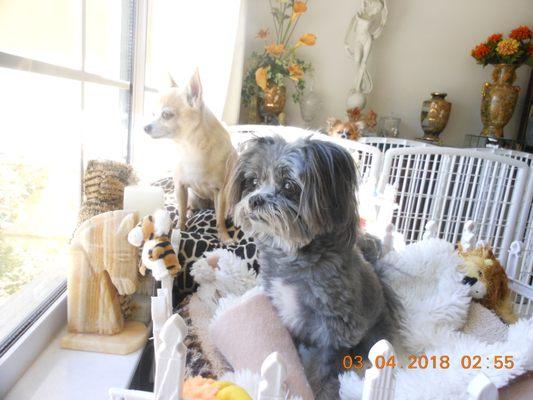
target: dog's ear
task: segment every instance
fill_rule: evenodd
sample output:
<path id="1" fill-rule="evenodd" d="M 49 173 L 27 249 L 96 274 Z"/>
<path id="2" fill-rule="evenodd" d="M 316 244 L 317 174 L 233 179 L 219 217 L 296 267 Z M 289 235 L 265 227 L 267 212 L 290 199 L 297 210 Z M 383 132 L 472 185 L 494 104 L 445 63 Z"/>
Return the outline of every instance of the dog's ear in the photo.
<path id="1" fill-rule="evenodd" d="M 306 162 L 302 176 L 303 186 L 300 203 L 301 216 L 308 219 L 308 224 L 314 235 L 333 233 L 339 234 L 344 242 L 354 244 L 357 236 L 359 221 L 355 192 L 357 187 L 357 173 L 354 159 L 345 149 L 331 142 L 307 139 L 302 146 L 303 155 Z"/>
<path id="2" fill-rule="evenodd" d="M 244 170 L 239 156 L 232 156 L 227 162 L 226 167 L 225 186 L 224 184 L 223 195 L 226 201 L 227 207 L 226 211 L 227 215 L 225 216 L 232 216 L 235 206 L 240 200 L 242 193 L 244 178 Z"/>
<path id="3" fill-rule="evenodd" d="M 196 68 L 190 80 L 186 90 L 187 96 L 187 100 L 190 106 L 200 108 L 203 104 L 202 87 L 198 68 Z"/>
<path id="4" fill-rule="evenodd" d="M 169 71 L 168 76 L 171 89 L 172 88 L 177 88 L 178 86 L 174 79 L 173 78 L 170 72 Z"/>

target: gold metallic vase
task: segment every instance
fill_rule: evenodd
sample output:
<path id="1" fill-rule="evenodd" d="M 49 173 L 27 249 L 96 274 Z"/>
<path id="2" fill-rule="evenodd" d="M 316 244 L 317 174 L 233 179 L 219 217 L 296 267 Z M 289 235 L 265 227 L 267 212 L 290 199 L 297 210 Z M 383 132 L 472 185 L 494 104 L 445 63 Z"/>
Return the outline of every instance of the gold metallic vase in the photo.
<path id="1" fill-rule="evenodd" d="M 503 127 L 508 123 L 512 116 L 518 99 L 520 88 L 512 85 L 516 78 L 516 66 L 509 64 L 496 64 L 492 76 L 494 83 L 485 83 L 482 90 L 481 113 L 481 119 L 483 124 L 482 135 L 491 137 L 500 138 L 504 137 Z"/>
<path id="2" fill-rule="evenodd" d="M 424 135 L 422 140 L 438 144 L 442 144 L 439 136 L 446 126 L 451 112 L 451 103 L 446 100 L 445 101 L 446 93 L 433 92 L 431 95 L 431 99 L 425 100 L 422 105 L 421 118 L 421 124 Z"/>
<path id="3" fill-rule="evenodd" d="M 272 115 L 277 115 L 283 112 L 286 102 L 286 88 L 287 87 L 283 86 L 274 85 L 269 87 L 264 91 L 263 104 L 263 109 L 265 113 Z"/>

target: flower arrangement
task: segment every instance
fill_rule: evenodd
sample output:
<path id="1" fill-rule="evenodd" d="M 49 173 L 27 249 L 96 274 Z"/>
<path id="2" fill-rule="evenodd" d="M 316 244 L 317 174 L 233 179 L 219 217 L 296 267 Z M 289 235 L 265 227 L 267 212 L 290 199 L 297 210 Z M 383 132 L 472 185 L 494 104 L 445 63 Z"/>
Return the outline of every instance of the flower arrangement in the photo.
<path id="1" fill-rule="evenodd" d="M 504 38 L 502 34 L 498 33 L 490 35 L 485 42 L 479 44 L 471 50 L 471 56 L 476 59 L 478 63 L 484 66 L 488 64 L 510 64 L 519 66 L 525 63 L 533 67 L 533 45 L 532 40 L 533 32 L 528 26 L 521 26 L 511 31 L 508 38 Z"/>
<path id="2" fill-rule="evenodd" d="M 307 10 L 307 1 L 293 0 L 270 0 L 270 8 L 273 18 L 275 35 L 271 35 L 268 29 L 261 29 L 257 35 L 258 39 L 265 40 L 264 50 L 260 53 L 252 52 L 250 59 L 250 64 L 244 79 L 242 93 L 243 100 L 248 104 L 254 96 L 263 97 L 266 90 L 273 86 L 284 87 L 287 78 L 295 84 L 295 91 L 292 97 L 294 102 L 298 103 L 305 88 L 304 74 L 311 70 L 311 64 L 302 60 L 296 56 L 296 50 L 302 46 L 313 46 L 316 42 L 316 36 L 311 33 L 304 33 L 295 43 L 291 42 L 291 38 L 300 18 Z"/>

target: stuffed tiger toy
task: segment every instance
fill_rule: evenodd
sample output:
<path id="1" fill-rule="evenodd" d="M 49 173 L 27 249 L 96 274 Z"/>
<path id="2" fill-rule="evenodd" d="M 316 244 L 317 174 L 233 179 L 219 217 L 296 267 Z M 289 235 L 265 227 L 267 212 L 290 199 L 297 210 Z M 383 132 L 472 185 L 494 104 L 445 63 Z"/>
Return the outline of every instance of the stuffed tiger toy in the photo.
<path id="1" fill-rule="evenodd" d="M 168 212 L 162 210 L 158 210 L 152 215 L 145 216 L 128 234 L 128 242 L 137 247 L 143 247 L 141 259 L 142 264 L 139 270 L 142 275 L 145 275 L 146 269 L 150 269 L 155 279 L 159 280 L 167 274 L 169 274 L 174 277 L 181 269 L 178 259 L 169 239 L 169 233 L 171 229 L 171 220 Z"/>

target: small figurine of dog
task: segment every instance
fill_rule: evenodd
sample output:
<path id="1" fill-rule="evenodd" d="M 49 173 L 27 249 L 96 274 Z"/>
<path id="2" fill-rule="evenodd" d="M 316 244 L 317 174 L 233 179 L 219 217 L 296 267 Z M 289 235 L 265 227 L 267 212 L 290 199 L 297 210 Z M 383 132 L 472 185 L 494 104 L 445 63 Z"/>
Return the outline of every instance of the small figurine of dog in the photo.
<path id="1" fill-rule="evenodd" d="M 376 125 L 377 114 L 371 110 L 364 114 L 362 112 L 358 107 L 347 111 L 348 121 L 344 122 L 336 118 L 332 117 L 328 118 L 327 122 L 328 128 L 328 135 L 344 139 L 357 140 L 361 137 L 364 130 L 373 131 Z"/>
<path id="2" fill-rule="evenodd" d="M 327 120 L 328 128 L 328 135 L 339 138 L 353 140 L 358 140 L 361 136 L 362 131 L 364 127 L 364 123 L 362 121 L 354 122 L 349 121 L 343 122 L 341 120 L 334 118 L 330 118 Z"/>
<path id="3" fill-rule="evenodd" d="M 459 244 L 459 253 L 464 260 L 462 269 L 466 276 L 464 277 L 463 282 L 471 287 L 471 293 L 473 298 L 484 306 L 493 311 L 506 323 L 510 324 L 516 322 L 517 318 L 512 309 L 512 305 L 510 297 L 511 294 L 508 285 L 508 279 L 504 269 L 493 253 L 492 249 L 488 246 L 481 246 L 465 252 Z"/>

